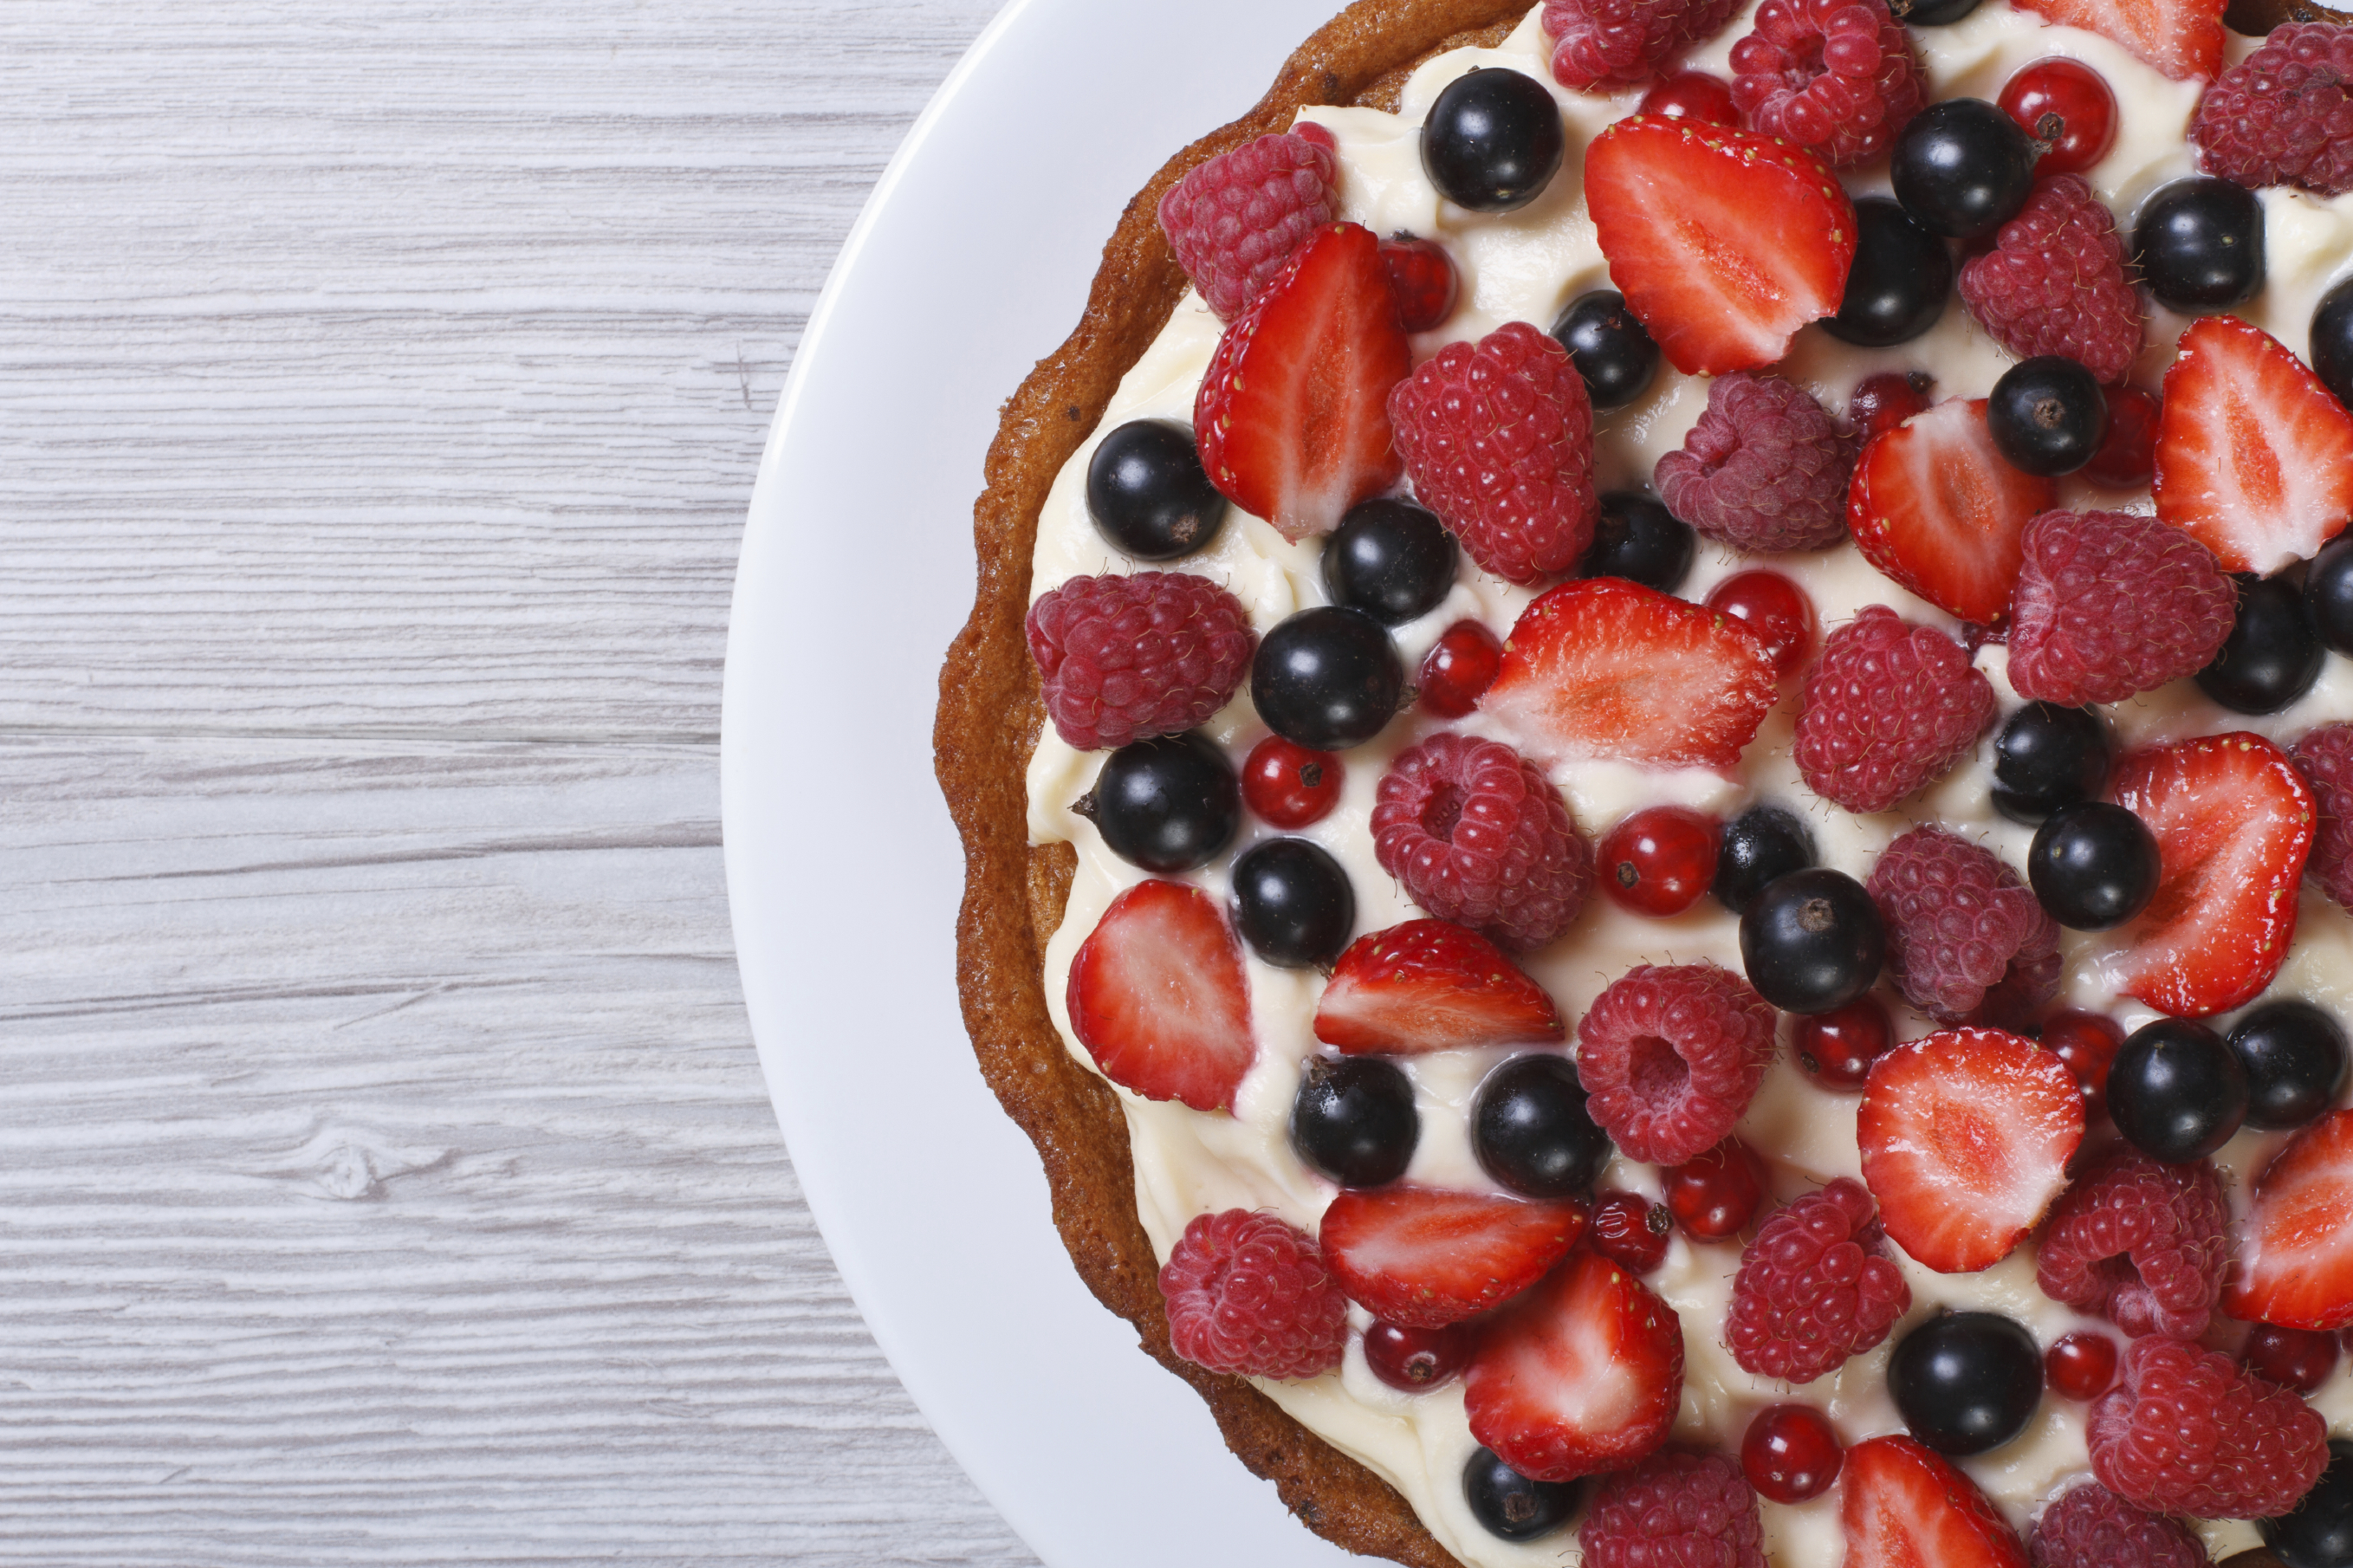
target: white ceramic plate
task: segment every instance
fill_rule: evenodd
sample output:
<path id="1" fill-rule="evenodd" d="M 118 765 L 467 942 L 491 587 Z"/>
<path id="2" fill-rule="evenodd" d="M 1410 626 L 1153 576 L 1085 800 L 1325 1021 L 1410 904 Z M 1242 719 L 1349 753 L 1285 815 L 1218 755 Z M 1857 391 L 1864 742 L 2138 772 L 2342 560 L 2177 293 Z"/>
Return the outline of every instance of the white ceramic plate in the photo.
<path id="1" fill-rule="evenodd" d="M 980 1080 L 958 1015 L 952 942 L 962 857 L 931 772 L 930 731 L 939 663 L 973 596 L 970 511 L 1000 403 L 1076 323 L 1100 251 L 1125 203 L 1170 153 L 1250 106 L 1286 55 L 1336 8 L 1335 0 L 1198 0 L 1178 10 L 1126 0 L 1013 0 L 950 77 L 888 169 L 844 249 L 801 342 L 753 496 L 731 622 L 722 726 L 725 855 L 739 962 L 760 1058 L 798 1175 L 843 1275 L 892 1365 L 957 1459 L 1050 1568 L 1336 1565 L 1351 1559 L 1309 1534 L 1226 1450 L 1203 1404 L 1136 1349 L 1132 1331 L 1088 1296 L 1059 1245 L 1036 1157 Z"/>

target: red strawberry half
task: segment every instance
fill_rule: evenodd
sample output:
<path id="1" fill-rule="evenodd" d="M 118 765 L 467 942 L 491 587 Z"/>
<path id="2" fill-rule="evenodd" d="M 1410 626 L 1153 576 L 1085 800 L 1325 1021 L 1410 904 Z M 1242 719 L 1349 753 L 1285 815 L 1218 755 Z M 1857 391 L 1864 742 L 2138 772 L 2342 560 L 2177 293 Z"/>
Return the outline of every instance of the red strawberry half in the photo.
<path id="1" fill-rule="evenodd" d="M 1228 1109 L 1255 1055 L 1242 952 L 1216 901 L 1197 887 L 1154 879 L 1138 884 L 1115 898 L 1072 960 L 1066 1001 L 1073 1032 L 1109 1079 L 1145 1099 L 1177 1100 L 1199 1111 Z"/>
<path id="2" fill-rule="evenodd" d="M 1529 604 L 1514 627 L 1496 679 L 1479 706 L 1514 728 L 1528 752 L 1548 763 L 1591 758 L 1610 758 L 1659 766 L 1730 766 L 1737 758 L 1780 693 L 1771 655 L 1743 624 L 1715 611 L 1619 578 L 1597 578 L 1563 583 Z"/>
<path id="3" fill-rule="evenodd" d="M 2041 16 L 2050 24 L 2078 28 L 2105 37 L 2176 80 L 2214 77 L 2221 68 L 2226 0 L 2017 0 L 2018 7 Z"/>
<path id="4" fill-rule="evenodd" d="M 1586 199 L 1613 280 L 1671 363 L 1686 374 L 1721 374 L 1780 360 L 1799 328 L 1838 310 L 1857 244 L 1854 208 L 1833 174 L 1817 157 L 1775 138 L 1683 119 L 1640 114 L 1618 121 L 1589 144 L 1585 163 Z"/>
<path id="5" fill-rule="evenodd" d="M 2225 1289 L 2224 1306 L 2232 1318 L 2327 1332 L 2353 1325 L 2353 1110 L 2339 1110 L 2300 1131 L 2270 1163 L 2254 1185 L 2251 1212 L 2242 1226 L 2239 1264 Z"/>
<path id="6" fill-rule="evenodd" d="M 1318 1241 L 1345 1293 L 1385 1321 L 1413 1328 L 1442 1328 L 1503 1303 L 1538 1281 L 1566 1255 L 1587 1229 L 1587 1208 L 1578 1203 L 1533 1203 L 1505 1197 L 1405 1186 L 1372 1191 L 1344 1190 L 1325 1211 Z"/>
<path id="7" fill-rule="evenodd" d="M 1511 1302 L 1489 1325 L 1465 1373 L 1464 1400 L 1472 1436 L 1522 1474 L 1552 1482 L 1630 1468 L 1661 1447 L 1679 1409 L 1683 1367 L 1683 1334 L 1677 1314 L 1630 1274 L 1599 1253 L 1579 1250 L 1548 1278 Z"/>
<path id="8" fill-rule="evenodd" d="M 2196 739 L 2126 758 L 2113 784 L 2116 798 L 2148 825 L 2160 849 L 2160 885 L 2149 904 L 2124 933 L 2128 948 L 2112 963 L 2111 976 L 2123 992 L 2177 1017 L 2202 1017 L 2240 1006 L 2263 990 L 2276 974 L 2295 933 L 2299 881 L 2315 830 L 2316 806 L 2306 785 L 2283 752 L 2259 735 L 2242 731 Z"/>
<path id="9" fill-rule="evenodd" d="M 2158 519 L 2184 529 L 2210 548 L 2225 569 L 2269 574 L 2298 558 L 2307 558 L 2345 528 L 2353 510 L 2353 415 L 2282 344 L 2256 327 L 2231 316 L 2210 316 L 2196 321 L 2181 336 L 2178 356 L 2165 374 L 2156 448 L 2154 490 Z"/>
<path id="10" fill-rule="evenodd" d="M 1358 939 L 1343 952 L 1319 1002 L 1313 1025 L 1317 1039 L 1350 1054 L 1410 1055 L 1460 1047 L 1562 1041 L 1566 1026 L 1550 996 L 1483 936 L 1447 921 L 1412 920 Z"/>
<path id="11" fill-rule="evenodd" d="M 2027 1551 L 2000 1512 L 1965 1475 L 1915 1439 L 1899 1435 L 1872 1438 L 1848 1449 L 1840 1470 L 1841 1520 L 1846 1545 L 1845 1568 L 2027 1568 Z"/>
<path id="12" fill-rule="evenodd" d="M 1871 441 L 1858 461 L 1849 491 L 1849 528 L 1862 555 L 1894 583 L 1965 621 L 1990 626 L 2003 622 L 2023 560 L 2023 532 L 2029 521 L 2057 504 L 2054 481 L 2025 474 L 2000 458 L 1987 425 L 1985 399 L 1941 403 Z"/>
<path id="13" fill-rule="evenodd" d="M 1864 1180 L 1878 1202 L 1884 1232 L 1915 1260 L 1941 1273 L 1973 1272 L 1998 1262 L 2022 1241 L 2066 1185 L 2066 1165 L 2082 1142 L 2085 1122 L 2079 1085 L 2059 1057 L 2011 1034 L 1992 1028 L 1943 1030 L 1882 1055 L 1870 1072 L 1856 1127 Z"/>

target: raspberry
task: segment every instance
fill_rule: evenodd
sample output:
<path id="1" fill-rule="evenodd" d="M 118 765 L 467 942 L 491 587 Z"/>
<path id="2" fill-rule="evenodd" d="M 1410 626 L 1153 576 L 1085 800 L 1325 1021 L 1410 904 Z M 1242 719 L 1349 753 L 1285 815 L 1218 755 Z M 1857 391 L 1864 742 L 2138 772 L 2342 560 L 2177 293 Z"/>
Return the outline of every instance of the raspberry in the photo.
<path id="1" fill-rule="evenodd" d="M 1804 687 L 1793 754 L 1804 778 L 1818 794 L 1854 812 L 1879 812 L 1944 774 L 1974 743 L 1996 716 L 1993 688 L 1954 639 L 1933 628 L 1909 625 L 1884 605 L 1873 605 L 1829 637 Z"/>
<path id="2" fill-rule="evenodd" d="M 1315 1238 L 1268 1213 L 1236 1208 L 1196 1217 L 1188 1224 L 1159 1275 L 1173 1345 L 1178 1355 L 1213 1371 L 1287 1379 L 1312 1377 L 1340 1365 L 1348 1332 L 1347 1300 L 1329 1271 Z"/>
<path id="3" fill-rule="evenodd" d="M 2188 1340 L 2201 1337 L 2210 1324 L 2230 1258 L 2229 1210 L 2219 1177 L 2211 1163 L 2161 1164 L 2130 1145 L 2116 1145 L 2082 1173 L 2052 1210 L 2038 1254 L 2037 1282 L 2044 1294 L 2079 1310 L 2106 1317 L 2130 1336 L 2161 1335 Z"/>
<path id="4" fill-rule="evenodd" d="M 1188 574 L 1144 572 L 1132 574 L 1071 578 L 1033 603 L 1026 623 L 1028 645 L 1041 674 L 1045 705 L 1061 739 L 1080 750 L 1115 748 L 1137 739 L 1183 731 L 1207 720 L 1230 700 L 1247 670 L 1256 642 L 1245 610 L 1236 597 L 1208 579 Z"/>
<path id="5" fill-rule="evenodd" d="M 1886 1252 L 1870 1194 L 1859 1182 L 1842 1177 L 1771 1215 L 1745 1249 L 1734 1285 L 1725 1333 L 1736 1362 L 1749 1373 L 1803 1384 L 1836 1369 L 1851 1356 L 1875 1348 L 1911 1304 L 1909 1289 Z"/>
<path id="6" fill-rule="evenodd" d="M 1159 221 L 1182 268 L 1219 319 L 1232 321 L 1277 274 L 1299 246 L 1318 228 L 1338 219 L 1336 159 L 1330 146 L 1299 134 L 1269 134 L 1210 159 L 1195 168 L 1165 193 L 1158 206 Z"/>
<path id="7" fill-rule="evenodd" d="M 1926 102 L 1922 79 L 1909 51 L 1905 28 L 1893 18 L 1883 0 L 1764 0 L 1755 14 L 1753 31 L 1732 48 L 1733 96 L 1748 129 L 1805 147 L 1838 168 L 1851 167 L 1883 151 Z"/>
<path id="8" fill-rule="evenodd" d="M 1957 286 L 1969 311 L 1993 340 L 2020 358 L 2058 353 L 2080 361 L 2105 384 L 2119 382 L 2131 366 L 2142 342 L 2143 321 L 2138 296 L 2126 271 L 2125 245 L 2111 215 L 2082 175 L 2065 174 L 2040 181 L 2018 213 L 1999 230 L 1995 248 L 1964 264 Z"/>
<path id="9" fill-rule="evenodd" d="M 2001 1000 L 2006 1015 L 2031 1016 L 2056 993 L 2059 927 L 2015 872 L 1990 851 L 1945 829 L 1931 825 L 1909 831 L 1892 842 L 1877 860 L 1866 884 L 1886 923 L 1888 965 L 1906 1000 L 1946 1024 L 1961 1022 L 1978 1010 L 1991 990 L 2014 974 L 2028 987 L 2042 978 L 2050 982 L 2040 995 L 2010 994 Z"/>
<path id="10" fill-rule="evenodd" d="M 1589 1097 L 1587 1110 L 1629 1159 L 1679 1166 L 1725 1139 L 1753 1098 L 1775 1051 L 1775 1012 L 1745 981 L 1714 963 L 1665 966 L 1638 965 L 1604 990 L 1578 1025 L 1577 1074 Z"/>
<path id="11" fill-rule="evenodd" d="M 1506 950 L 1529 951 L 1545 946 L 1567 930 L 1581 907 L 1592 879 L 1591 853 L 1556 791 L 1541 772 L 1504 743 L 1446 731 L 1400 754 L 1378 786 L 1371 824 L 1377 860 L 1429 913 L 1475 928 Z"/>
<path id="12" fill-rule="evenodd" d="M 2339 905 L 2353 910 L 2353 722 L 2326 724 L 2306 733 L 2289 748 L 2290 758 L 2310 786 L 2317 807 L 2316 829 L 2304 874 Z"/>
<path id="13" fill-rule="evenodd" d="M 2134 1508 L 2096 1482 L 2084 1482 L 2051 1505 L 2037 1522 L 2029 1543 L 2032 1568 L 2206 1568 L 2211 1560 L 2200 1540 L 2174 1521 Z"/>
<path id="14" fill-rule="evenodd" d="M 1438 514 L 1482 568 L 1525 585 L 1571 568 L 1591 542 L 1599 508 L 1593 479 L 1590 398 L 1568 353 L 1558 342 L 1525 321 L 1512 321 L 1473 344 L 1451 343 L 1395 387 L 1388 403 L 1395 437 L 1419 500 Z"/>
<path id="15" fill-rule="evenodd" d="M 1700 532 L 1741 550 L 1769 552 L 1813 550 L 1845 539 L 1848 488 L 1861 442 L 1841 431 L 1810 394 L 1788 380 L 1739 372 L 1715 378 L 1709 386 L 1707 405 L 1678 450 L 1661 457 L 1654 470 L 1655 484 L 1669 509 Z"/>
<path id="16" fill-rule="evenodd" d="M 2112 1492 L 2147 1511 L 2217 1519 L 2260 1519 L 2287 1513 L 2316 1481 L 2327 1461 L 2325 1421 L 2297 1396 L 2242 1371 L 2231 1359 L 2179 1340 L 2148 1336 L 2134 1342 L 2126 1352 L 2123 1386 L 2101 1398 L 2092 1408 L 2086 1430 L 2094 1476 Z"/>
<path id="17" fill-rule="evenodd" d="M 2112 511 L 2045 511 L 2030 521 L 2022 535 L 2023 563 L 2012 596 L 2008 679 L 2018 695 L 2069 706 L 2116 702 L 2194 673 L 2210 663 L 2228 637 L 2237 616 L 2236 590 L 2206 547 L 2183 531 L 2146 516 Z"/>
<path id="18" fill-rule="evenodd" d="M 1606 1191 L 1596 1194 L 1587 1238 L 1593 1249 L 1637 1275 L 1651 1272 L 1664 1261 L 1673 1222 L 1668 1209 L 1632 1194 Z"/>
<path id="19" fill-rule="evenodd" d="M 1628 87 L 1642 81 L 1662 62 L 1688 45 L 1716 34 L 1737 7 L 1736 0 L 1545 0 L 1542 29 L 1555 43 L 1551 59 L 1552 74 L 1561 85 L 1574 89 Z"/>
<path id="20" fill-rule="evenodd" d="M 2279 26 L 2243 61 L 2223 71 L 2208 88 L 2189 129 L 2207 172 L 2247 186 L 2294 185 L 2327 196 L 2353 191 L 2353 95 L 2346 85 L 2353 77 L 2353 26 L 2319 23 Z"/>
<path id="21" fill-rule="evenodd" d="M 1721 1455 L 1700 1455 L 1670 1447 L 1654 1454 L 1637 1468 L 1604 1477 L 1577 1534 L 1585 1568 L 1767 1568 L 1757 1497 L 1736 1464 Z"/>

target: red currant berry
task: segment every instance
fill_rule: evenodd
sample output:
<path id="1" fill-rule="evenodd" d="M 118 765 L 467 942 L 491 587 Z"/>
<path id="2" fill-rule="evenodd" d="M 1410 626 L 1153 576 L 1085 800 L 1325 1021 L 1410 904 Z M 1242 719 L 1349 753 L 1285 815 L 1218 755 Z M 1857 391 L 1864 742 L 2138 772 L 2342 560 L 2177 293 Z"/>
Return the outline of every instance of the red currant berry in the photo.
<path id="1" fill-rule="evenodd" d="M 1386 268 L 1400 325 L 1409 332 L 1425 331 L 1438 326 L 1452 313 L 1459 293 L 1459 275 L 1445 248 L 1437 242 L 1401 232 L 1379 243 L 1379 254 Z"/>
<path id="2" fill-rule="evenodd" d="M 2026 66 L 2010 79 L 2000 94 L 1999 104 L 2035 141 L 2051 144 L 2035 164 L 2036 178 L 2086 171 L 2101 161 L 2114 142 L 2118 111 L 2113 90 L 2096 70 L 2071 58 L 2052 57 Z"/>
<path id="3" fill-rule="evenodd" d="M 1924 373 L 1886 372 L 1871 375 L 1857 384 L 1848 399 L 1847 420 L 1868 440 L 1883 435 L 1929 406 L 1928 393 L 1935 383 Z"/>
<path id="4" fill-rule="evenodd" d="M 1475 1346 L 1475 1335 L 1468 1325 L 1459 1324 L 1437 1330 L 1405 1327 L 1377 1321 L 1365 1331 L 1362 1345 L 1370 1369 L 1385 1384 L 1409 1392 L 1419 1392 L 1442 1384 L 1461 1373 Z"/>
<path id="5" fill-rule="evenodd" d="M 1744 1229 L 1758 1210 L 1764 1197 L 1765 1173 L 1757 1156 L 1737 1140 L 1729 1138 L 1684 1164 L 1661 1173 L 1665 1205 L 1686 1233 L 1701 1240 L 1722 1240 Z"/>
<path id="6" fill-rule="evenodd" d="M 2263 1324 L 2254 1325 L 2242 1349 L 2240 1360 L 2255 1374 L 2304 1396 L 2315 1392 L 2335 1369 L 2341 1352 L 2337 1334 Z"/>
<path id="7" fill-rule="evenodd" d="M 1422 661 L 1417 679 L 1420 705 L 1441 717 L 1459 718 L 1468 714 L 1499 673 L 1503 642 L 1481 622 L 1464 620 L 1447 629 Z"/>
<path id="8" fill-rule="evenodd" d="M 2116 1382 L 2119 1358 L 2115 1340 L 2097 1331 L 2076 1331 L 2060 1337 L 2043 1353 L 2046 1383 L 2063 1396 L 2078 1401 L 2089 1401 L 2106 1392 Z"/>
<path id="9" fill-rule="evenodd" d="M 1787 679 L 1802 668 L 1815 649 L 1819 621 L 1810 598 L 1793 581 L 1776 572 L 1757 569 L 1741 572 L 1723 581 L 1707 595 L 1706 605 L 1742 623 L 1762 640 L 1772 658 L 1777 677 Z"/>
<path id="10" fill-rule="evenodd" d="M 1831 1423 L 1820 1410 L 1809 1405 L 1788 1404 L 1767 1407 L 1752 1419 L 1741 1444 L 1740 1464 L 1750 1485 L 1765 1500 L 1786 1504 L 1801 1502 L 1821 1494 L 1833 1481 L 1841 1468 L 1844 1451 Z"/>
<path id="11" fill-rule="evenodd" d="M 1638 112 L 1676 119 L 1684 119 L 1737 128 L 1741 122 L 1729 83 L 1704 72 L 1683 71 L 1662 77 L 1652 85 L 1641 102 Z"/>
<path id="12" fill-rule="evenodd" d="M 2109 418 L 2106 432 L 2098 449 L 2080 473 L 2092 483 L 2109 489 L 2129 489 L 2148 484 L 2154 474 L 2154 454 L 2161 404 L 2158 397 L 2137 387 L 2125 386 L 2105 389 Z"/>
<path id="13" fill-rule="evenodd" d="M 1271 735 L 1255 745 L 1245 761 L 1240 780 L 1243 797 L 1250 810 L 1271 826 L 1289 830 L 1305 826 L 1325 816 L 1338 802 L 1344 779 L 1342 760 L 1333 753 L 1308 749 L 1280 736 Z"/>
<path id="14" fill-rule="evenodd" d="M 2126 1036 L 2122 1027 L 2103 1015 L 2071 1010 L 2060 1012 L 2043 1022 L 2039 1043 L 2060 1057 L 2080 1085 L 2087 1123 L 2105 1114 L 2105 1085 L 2113 1060 Z"/>
<path id="15" fill-rule="evenodd" d="M 1656 1269 L 1664 1259 L 1672 1228 L 1672 1217 L 1663 1206 L 1651 1205 L 1639 1195 L 1619 1192 L 1606 1192 L 1597 1194 L 1588 1234 L 1594 1249 L 1634 1274 L 1644 1274 Z"/>
<path id="16" fill-rule="evenodd" d="M 1860 1092 L 1864 1087 L 1872 1065 L 1892 1044 L 1892 1024 L 1885 1007 L 1875 996 L 1866 994 L 1828 1014 L 1797 1016 L 1793 1029 L 1793 1047 L 1801 1068 L 1820 1085 L 1841 1092 Z"/>
<path id="17" fill-rule="evenodd" d="M 1621 819 L 1602 839 L 1599 852 L 1600 883 L 1616 902 L 1633 912 L 1657 917 L 1673 916 L 1686 910 L 1706 892 L 1715 875 L 1721 831 L 1717 821 L 1690 807 L 1667 805 L 1644 809 Z"/>

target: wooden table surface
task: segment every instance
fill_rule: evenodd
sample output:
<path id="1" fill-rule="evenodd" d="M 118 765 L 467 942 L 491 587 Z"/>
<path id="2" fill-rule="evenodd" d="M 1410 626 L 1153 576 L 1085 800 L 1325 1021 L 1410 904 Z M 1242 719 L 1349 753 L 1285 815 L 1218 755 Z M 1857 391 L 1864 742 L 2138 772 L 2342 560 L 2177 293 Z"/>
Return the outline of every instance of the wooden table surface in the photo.
<path id="1" fill-rule="evenodd" d="M 736 545 L 760 448 L 807 313 L 869 186 L 995 0 L 475 0 L 54 1 L 0 9 L 0 1563 L 106 1565 L 532 1563 L 1019 1563 L 1031 1559 L 937 1444 L 875 1350 L 802 1205 L 746 1032 L 722 882 L 716 777 L 721 661 Z"/>

